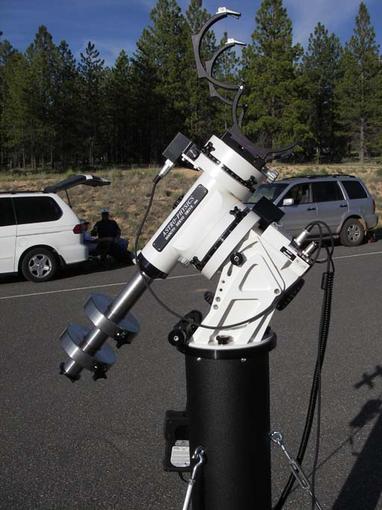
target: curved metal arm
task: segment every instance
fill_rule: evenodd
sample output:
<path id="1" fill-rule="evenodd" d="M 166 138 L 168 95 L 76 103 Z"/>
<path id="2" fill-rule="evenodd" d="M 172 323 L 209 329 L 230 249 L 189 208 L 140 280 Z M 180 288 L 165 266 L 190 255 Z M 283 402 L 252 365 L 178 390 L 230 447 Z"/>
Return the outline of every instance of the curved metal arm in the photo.
<path id="1" fill-rule="evenodd" d="M 227 136 L 233 139 L 235 143 L 261 163 L 262 167 L 274 155 L 286 153 L 295 147 L 297 143 L 277 149 L 271 149 L 256 147 L 241 131 L 241 127 L 247 106 L 243 104 L 241 113 L 238 119 L 237 111 L 241 97 L 244 91 L 244 84 L 234 84 L 217 80 L 213 75 L 213 68 L 217 60 L 221 54 L 236 45 L 246 46 L 246 44 L 229 38 L 226 43 L 216 51 L 210 60 L 206 61 L 204 67 L 201 60 L 201 46 L 203 38 L 208 30 L 218 21 L 230 15 L 240 17 L 241 13 L 223 7 L 218 9 L 218 12 L 214 15 L 204 24 L 199 33 L 192 36 L 193 47 L 197 70 L 198 77 L 207 79 L 209 83 L 210 96 L 219 98 L 223 103 L 232 107 L 232 115 L 233 125 L 228 131 Z M 220 94 L 216 89 L 216 87 L 226 90 L 236 92 L 235 96 L 232 101 Z"/>
<path id="2" fill-rule="evenodd" d="M 238 18 L 241 14 L 239 12 L 233 11 L 224 7 L 218 9 L 218 12 L 208 20 L 197 34 L 192 35 L 192 41 L 198 76 L 200 78 L 206 78 L 211 83 L 218 87 L 228 90 L 237 90 L 239 86 L 226 82 L 222 82 L 214 78 L 211 73 L 209 73 L 203 65 L 201 59 L 201 44 L 204 36 L 209 29 L 218 21 L 230 15 L 234 16 Z"/>
<path id="3" fill-rule="evenodd" d="M 241 128 L 241 122 L 243 117 L 242 115 L 238 121 L 237 114 L 237 110 L 239 102 L 244 91 L 244 84 L 241 84 L 239 87 L 234 99 L 232 103 L 232 113 L 233 127 Z"/>
<path id="4" fill-rule="evenodd" d="M 248 108 L 248 105 L 246 104 L 242 104 L 244 105 L 241 105 L 242 110 L 239 117 L 238 123 L 238 127 L 240 128 L 242 127 L 242 123 L 245 115 Z"/>
<path id="5" fill-rule="evenodd" d="M 226 44 L 217 50 L 211 59 L 205 62 L 205 66 L 206 72 L 209 76 L 213 78 L 213 68 L 216 62 L 221 55 L 227 50 L 235 46 L 236 42 L 231 42 Z M 210 97 L 216 97 L 224 103 L 231 106 L 233 102 L 226 98 L 222 95 L 216 90 L 216 85 L 208 79 L 209 83 Z M 239 85 L 235 85 L 235 90 L 239 89 Z"/>
<path id="6" fill-rule="evenodd" d="M 235 46 L 235 45 L 246 46 L 246 44 L 242 42 L 232 39 L 228 39 L 224 46 L 218 49 L 210 60 L 206 61 L 205 66 L 207 74 L 213 78 L 213 69 L 219 57 L 226 51 L 231 48 Z M 211 97 L 216 97 L 226 104 L 230 106 L 232 105 L 232 101 L 231 101 L 220 94 L 216 89 L 216 85 L 209 80 L 209 88 Z M 235 85 L 235 89 L 231 90 L 238 90 L 240 87 L 239 83 L 238 85 Z"/>

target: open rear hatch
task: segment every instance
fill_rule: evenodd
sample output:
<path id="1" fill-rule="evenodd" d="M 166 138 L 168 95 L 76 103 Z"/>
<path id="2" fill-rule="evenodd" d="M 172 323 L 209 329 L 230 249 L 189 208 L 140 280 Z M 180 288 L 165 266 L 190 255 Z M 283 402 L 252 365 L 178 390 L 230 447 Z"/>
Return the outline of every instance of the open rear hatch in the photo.
<path id="1" fill-rule="evenodd" d="M 109 185 L 111 184 L 111 181 L 102 177 L 94 176 L 93 175 L 79 174 L 80 175 L 75 175 L 68 178 L 55 184 L 45 187 L 43 191 L 46 193 L 56 193 L 60 191 L 66 191 L 69 189 L 78 185 L 85 185 L 95 187 Z"/>
<path id="2" fill-rule="evenodd" d="M 56 193 L 61 191 L 65 191 L 68 202 L 68 205 L 72 208 L 71 201 L 68 193 L 68 189 L 72 188 L 79 185 L 84 185 L 88 186 L 95 187 L 110 185 L 111 181 L 102 177 L 85 174 L 79 174 L 70 177 L 62 181 L 60 181 L 55 184 L 45 187 L 43 191 L 46 193 Z"/>

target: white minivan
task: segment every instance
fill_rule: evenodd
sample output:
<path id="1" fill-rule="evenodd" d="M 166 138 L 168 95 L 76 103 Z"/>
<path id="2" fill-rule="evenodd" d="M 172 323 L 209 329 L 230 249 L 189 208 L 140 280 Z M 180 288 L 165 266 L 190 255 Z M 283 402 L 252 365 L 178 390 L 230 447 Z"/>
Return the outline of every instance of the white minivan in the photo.
<path id="1" fill-rule="evenodd" d="M 46 281 L 53 278 L 60 266 L 77 263 L 87 260 L 88 256 L 87 248 L 83 242 L 81 222 L 69 205 L 55 193 L 80 184 L 95 186 L 110 184 L 108 180 L 98 177 L 86 175 L 76 175 L 55 185 L 47 187 L 43 192 L 22 192 L 12 191 L 0 192 L 0 274 L 21 272 L 28 280 L 39 282 Z"/>

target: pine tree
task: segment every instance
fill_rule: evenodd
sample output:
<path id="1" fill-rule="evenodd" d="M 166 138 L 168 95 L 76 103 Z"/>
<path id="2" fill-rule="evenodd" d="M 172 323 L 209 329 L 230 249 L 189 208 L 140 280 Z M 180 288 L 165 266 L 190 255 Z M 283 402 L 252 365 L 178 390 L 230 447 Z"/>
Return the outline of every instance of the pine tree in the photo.
<path id="1" fill-rule="evenodd" d="M 159 78 L 157 74 L 158 70 L 155 61 L 151 34 L 146 27 L 137 43 L 137 49 L 131 60 L 131 93 L 132 115 L 131 119 L 132 139 L 132 157 L 135 162 L 142 163 L 146 163 L 156 161 L 159 151 L 158 133 L 160 132 L 160 128 L 158 120 L 158 112 L 161 108 L 162 98 L 157 92 Z"/>
<path id="2" fill-rule="evenodd" d="M 61 168 L 67 168 L 70 163 L 75 163 L 77 158 L 77 154 L 80 149 L 78 141 L 80 137 L 80 115 L 79 92 L 79 76 L 75 59 L 66 41 L 61 41 L 58 47 L 58 54 L 55 71 L 54 117 L 55 135 L 55 148 L 60 161 Z"/>
<path id="3" fill-rule="evenodd" d="M 5 69 L 7 65 L 17 52 L 16 51 L 8 40 L 0 41 L 0 169 L 3 167 L 5 159 L 6 147 L 6 132 L 4 129 L 4 110 L 6 97 L 7 93 L 5 81 Z"/>
<path id="4" fill-rule="evenodd" d="M 343 77 L 338 88 L 338 96 L 339 106 L 338 111 L 342 125 L 342 133 L 347 135 L 351 141 L 351 146 L 358 150 L 359 160 L 363 163 L 365 156 L 371 154 L 377 149 L 380 142 L 382 124 L 381 92 L 382 84 L 382 70 L 379 52 L 379 47 L 376 42 L 374 29 L 371 23 L 369 14 L 365 3 L 361 2 L 356 20 L 354 32 L 350 40 L 346 45 L 342 60 Z"/>
<path id="5" fill-rule="evenodd" d="M 187 25 L 176 0 L 158 0 L 151 12 L 152 25 L 145 29 L 137 45 L 138 49 L 134 58 L 135 64 L 135 70 L 139 73 L 136 77 L 135 87 L 144 80 L 149 81 L 144 87 L 148 93 L 144 100 L 150 102 L 149 109 L 153 107 L 155 111 L 154 115 L 148 110 L 144 116 L 152 121 L 150 128 L 141 127 L 141 131 L 146 133 L 149 159 L 159 160 L 161 152 L 177 132 L 181 129 L 184 124 L 187 107 L 187 90 L 183 80 L 187 74 Z M 134 94 L 140 96 L 140 92 Z"/>
<path id="6" fill-rule="evenodd" d="M 340 75 L 340 68 L 341 46 L 339 39 L 333 34 L 329 35 L 328 31 L 323 24 L 318 23 L 313 34 L 310 35 L 308 47 L 303 60 L 303 69 L 308 81 L 310 110 L 309 125 L 312 136 L 312 141 L 308 150 L 308 156 L 312 157 L 315 153 L 319 163 L 323 157 L 331 161 L 341 159 L 343 152 L 343 138 L 337 135 L 338 129 L 336 118 L 336 110 L 335 91 Z"/>
<path id="7" fill-rule="evenodd" d="M 109 138 L 111 157 L 113 161 L 119 163 L 128 161 L 131 151 L 131 117 L 132 113 L 131 102 L 131 72 L 129 59 L 126 52 L 123 49 L 118 56 L 114 65 L 109 74 L 106 86 L 107 94 L 108 116 L 110 124 Z"/>
<path id="8" fill-rule="evenodd" d="M 43 168 L 48 157 L 49 161 L 51 166 L 53 162 L 53 154 L 55 134 L 54 123 L 53 119 L 54 115 L 55 76 L 58 54 L 57 47 L 54 45 L 52 37 L 45 26 L 40 26 L 33 42 L 26 51 L 27 68 L 26 66 L 27 82 L 25 93 L 27 108 L 26 122 L 32 168 L 37 168 L 38 161 Z"/>
<path id="9" fill-rule="evenodd" d="M 248 106 L 246 128 L 248 135 L 254 138 L 267 147 L 274 147 L 292 141 L 305 139 L 308 133 L 305 123 L 307 105 L 301 90 L 305 85 L 297 66 L 302 50 L 300 46 L 292 44 L 292 24 L 283 5 L 282 0 L 263 0 L 256 16 L 256 28 L 252 35 L 252 44 L 244 50 L 244 66 L 243 77 L 249 91 L 246 98 Z"/>
<path id="10" fill-rule="evenodd" d="M 88 153 L 87 160 L 90 166 L 94 166 L 96 157 L 103 158 L 103 133 L 102 128 L 104 116 L 104 107 L 105 91 L 104 87 L 105 79 L 105 75 L 104 62 L 94 44 L 89 41 L 84 52 L 80 54 L 80 62 L 78 67 L 80 75 L 80 95 L 81 121 L 81 129 L 84 145 Z"/>
<path id="11" fill-rule="evenodd" d="M 16 53 L 8 59 L 6 64 L 2 70 L 2 75 L 4 95 L 1 119 L 2 149 L 8 156 L 8 165 L 10 168 L 15 167 L 25 167 L 29 151 L 30 134 L 28 121 L 29 115 L 26 91 L 28 84 L 28 75 L 26 71 L 28 67 L 28 63 L 24 56 L 19 53 Z"/>

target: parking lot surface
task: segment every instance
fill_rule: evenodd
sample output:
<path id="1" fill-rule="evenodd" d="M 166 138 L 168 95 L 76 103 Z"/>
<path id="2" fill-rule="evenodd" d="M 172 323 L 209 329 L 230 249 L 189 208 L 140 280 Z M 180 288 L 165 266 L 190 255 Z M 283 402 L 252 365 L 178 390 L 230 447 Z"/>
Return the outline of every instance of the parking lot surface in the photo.
<path id="1" fill-rule="evenodd" d="M 184 359 L 167 341 L 167 335 L 175 321 L 146 293 L 132 310 L 141 323 L 141 331 L 132 344 L 118 350 L 118 362 L 110 371 L 107 380 L 92 381 L 89 373 L 84 373 L 80 381 L 74 384 L 59 374 L 58 365 L 66 359 L 58 341 L 59 336 L 69 322 L 87 325 L 83 305 L 90 292 L 116 295 L 135 271 L 134 267 L 84 274 L 78 270 L 68 271 L 58 280 L 38 285 L 9 276 L 0 281 L 1 390 L 0 475 L 0 509 L 77 509 L 174 510 L 182 507 L 186 486 L 175 473 L 165 473 L 162 468 L 164 449 L 163 422 L 166 409 L 183 410 L 185 403 Z M 331 329 L 323 373 L 321 442 L 316 491 L 323 508 L 339 510 L 372 510 L 382 508 L 382 348 L 381 335 L 382 241 L 357 248 L 335 248 L 336 275 Z M 302 432 L 315 359 L 322 292 L 320 288 L 322 267 L 316 267 L 307 275 L 304 289 L 284 311 L 275 313 L 271 324 L 278 337 L 278 346 L 271 354 L 271 428 L 282 431 L 290 452 L 295 453 Z M 215 286 L 192 270 L 179 266 L 167 280 L 155 283 L 155 288 L 168 304 L 181 313 L 195 308 L 206 310 L 202 294 Z M 289 474 L 287 463 L 276 447 L 272 447 L 273 479 L 273 497 L 275 502 Z M 285 508 L 292 509 L 311 509 L 309 498 L 300 488 L 295 488 Z M 304 465 L 306 473 L 310 473 L 314 452 L 312 439 Z"/>

